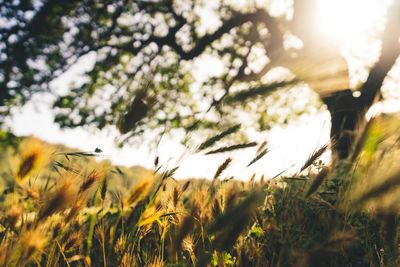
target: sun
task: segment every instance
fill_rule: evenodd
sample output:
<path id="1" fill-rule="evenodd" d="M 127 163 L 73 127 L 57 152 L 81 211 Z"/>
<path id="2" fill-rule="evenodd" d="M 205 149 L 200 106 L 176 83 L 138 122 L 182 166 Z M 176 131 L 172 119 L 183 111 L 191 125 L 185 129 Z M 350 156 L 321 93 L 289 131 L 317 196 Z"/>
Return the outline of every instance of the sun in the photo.
<path id="1" fill-rule="evenodd" d="M 342 41 L 375 32 L 381 31 L 384 27 L 384 20 L 383 20 L 387 5 L 392 1 L 388 0 L 318 0 L 317 15 L 318 19 L 317 21 L 319 29 L 324 36 L 335 41 Z"/>

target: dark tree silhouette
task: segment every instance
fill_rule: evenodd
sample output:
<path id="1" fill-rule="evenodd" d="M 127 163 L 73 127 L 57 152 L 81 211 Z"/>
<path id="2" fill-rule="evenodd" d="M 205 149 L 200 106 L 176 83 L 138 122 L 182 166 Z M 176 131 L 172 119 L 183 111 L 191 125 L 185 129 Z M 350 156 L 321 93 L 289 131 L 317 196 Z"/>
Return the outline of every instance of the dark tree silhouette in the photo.
<path id="1" fill-rule="evenodd" d="M 373 68 L 372 68 L 366 81 L 361 87 L 359 96 L 354 96 L 353 92 L 348 89 L 343 91 L 339 91 L 327 97 L 322 98 L 326 104 L 331 114 L 332 127 L 331 128 L 331 137 L 335 140 L 335 146 L 339 154 L 339 158 L 346 158 L 349 154 L 354 142 L 355 136 L 355 131 L 358 125 L 364 123 L 366 113 L 380 94 L 379 93 L 386 76 L 394 64 L 400 52 L 400 28 L 397 26 L 400 22 L 400 3 L 396 1 L 388 13 L 386 29 L 383 35 L 382 44 L 382 51 L 379 59 Z"/>
<path id="2" fill-rule="evenodd" d="M 90 64 L 90 60 L 81 60 L 87 56 L 95 57 L 94 67 L 86 73 L 85 79 L 74 84 L 68 94 L 59 95 L 55 92 L 54 108 L 56 113 L 55 121 L 64 127 L 91 125 L 101 128 L 110 124 L 118 125 L 122 134 L 135 135 L 146 129 L 156 129 L 163 132 L 173 128 L 181 128 L 190 131 L 201 128 L 217 128 L 235 120 L 234 112 L 238 107 L 255 112 L 260 125 L 265 125 L 265 105 L 262 101 L 275 90 L 295 85 L 302 78 L 295 69 L 291 70 L 299 79 L 266 82 L 262 78 L 274 67 L 298 60 L 302 55 L 311 52 L 324 54 L 326 49 L 316 52 L 315 22 L 309 18 L 316 1 L 295 0 L 294 5 L 294 15 L 292 20 L 272 16 L 267 8 L 251 2 L 245 7 L 238 8 L 223 1 L 219 2 L 213 10 L 219 20 L 213 29 L 207 29 L 201 26 L 201 10 L 207 2 L 198 0 L 184 1 L 163 0 L 155 1 L 106 0 L 100 1 L 93 0 L 71 1 L 53 0 L 31 1 L 27 0 L 13 1 L 0 0 L 0 16 L 6 21 L 0 29 L 0 110 L 2 118 L 8 115 L 12 106 L 24 104 L 35 93 L 42 91 L 51 91 L 48 84 L 75 64 Z M 336 139 L 336 148 L 342 158 L 347 156 L 353 140 L 352 136 L 359 120 L 374 101 L 387 74 L 399 54 L 399 28 L 400 10 L 398 1 L 394 1 L 383 37 L 383 45 L 380 59 L 371 70 L 367 80 L 360 90 L 361 96 L 356 99 L 348 88 L 333 87 L 328 95 L 314 87 L 327 105 L 332 116 L 332 127 L 331 136 Z M 217 76 L 207 80 L 195 92 L 191 88 L 193 83 L 192 70 L 194 60 L 206 54 L 220 58 L 225 66 Z M 286 32 L 291 32 L 302 40 L 305 49 L 297 51 L 299 58 L 291 58 L 291 51 L 284 46 Z M 251 67 L 258 50 L 269 59 L 258 64 L 257 68 Z M 249 108 L 249 103 L 257 103 L 257 108 Z M 337 80 L 343 77 L 335 73 L 327 73 L 331 76 L 338 75 Z M 214 116 L 205 116 L 211 112 Z"/>

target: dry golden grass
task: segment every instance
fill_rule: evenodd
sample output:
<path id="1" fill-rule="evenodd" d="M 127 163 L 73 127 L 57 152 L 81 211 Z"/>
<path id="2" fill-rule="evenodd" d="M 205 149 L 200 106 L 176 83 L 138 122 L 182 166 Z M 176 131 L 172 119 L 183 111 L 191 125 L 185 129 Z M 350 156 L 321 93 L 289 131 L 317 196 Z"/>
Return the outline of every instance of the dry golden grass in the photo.
<path id="1" fill-rule="evenodd" d="M 255 175 L 247 182 L 224 178 L 224 170 L 229 167 L 232 158 L 227 158 L 216 171 L 213 181 L 190 180 L 177 181 L 173 178 L 176 169 L 144 173 L 135 179 L 124 169 L 85 160 L 91 153 L 58 151 L 48 154 L 50 148 L 36 140 L 22 142 L 15 161 L 10 160 L 12 181 L 4 184 L 0 196 L 0 266 L 396 266 L 400 264 L 398 247 L 399 181 L 398 172 L 392 171 L 398 167 L 399 144 L 399 132 L 378 131 L 372 124 L 370 130 L 354 161 L 344 161 L 332 166 L 322 166 L 315 162 L 327 149 L 326 145 L 313 153 L 300 170 L 308 169 L 308 175 L 297 175 L 293 177 L 277 177 L 272 180 Z M 222 139 L 220 135 L 202 144 L 202 149 L 212 149 L 212 145 Z M 262 145 L 256 156 L 268 150 Z"/>

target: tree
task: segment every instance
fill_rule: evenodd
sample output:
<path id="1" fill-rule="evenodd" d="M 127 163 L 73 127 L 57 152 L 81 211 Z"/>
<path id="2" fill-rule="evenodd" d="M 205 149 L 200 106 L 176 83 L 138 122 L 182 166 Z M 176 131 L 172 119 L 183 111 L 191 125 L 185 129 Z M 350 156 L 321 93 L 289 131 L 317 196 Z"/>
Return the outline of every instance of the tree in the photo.
<path id="1" fill-rule="evenodd" d="M 118 125 L 121 133 L 131 136 L 143 133 L 144 129 L 153 129 L 164 132 L 174 128 L 182 128 L 188 131 L 204 128 L 217 128 L 235 121 L 236 110 L 250 110 L 256 115 L 261 130 L 265 129 L 267 119 L 265 101 L 276 90 L 294 86 L 304 78 L 300 70 L 292 69 L 297 78 L 284 78 L 266 81 L 265 77 L 274 67 L 306 58 L 309 52 L 315 50 L 314 22 L 309 19 L 311 10 L 315 7 L 315 1 L 295 0 L 293 8 L 294 17 L 291 21 L 282 16 L 271 16 L 267 5 L 261 5 L 255 1 L 248 1 L 244 6 L 237 6 L 227 1 L 212 3 L 200 0 L 182 1 L 165 0 L 153 1 L 105 0 L 101 1 L 91 0 L 73 1 L 51 0 L 34 1 L 24 0 L 10 2 L 2 0 L 0 13 L 6 22 L 0 30 L 0 96 L 1 116 L 7 116 L 12 105 L 23 105 L 35 92 L 50 91 L 49 83 L 84 57 L 90 55 L 95 56 L 95 64 L 91 71 L 87 72 L 84 81 L 76 83 L 66 95 L 58 95 L 54 105 L 56 114 L 55 121 L 64 127 L 91 125 L 102 128 L 109 124 Z M 355 98 L 349 88 L 343 88 L 340 82 L 344 74 L 331 73 L 339 83 L 334 83 L 328 95 L 315 88 L 327 105 L 332 116 L 331 136 L 336 140 L 336 148 L 342 158 L 346 157 L 353 140 L 352 134 L 359 120 L 374 101 L 386 75 L 394 63 L 399 53 L 398 41 L 400 12 L 399 4 L 396 0 L 389 15 L 380 58 L 371 70 L 367 80 L 360 89 L 361 97 Z M 194 91 L 193 62 L 205 55 L 219 58 L 224 64 L 222 69 L 217 75 L 206 80 Z M 304 45 L 297 58 L 291 58 L 292 50 L 287 48 L 284 43 L 287 32 L 291 32 L 301 39 Z M 211 11 L 218 19 L 209 29 L 202 24 L 202 14 Z M 330 52 L 325 47 L 321 54 Z"/>

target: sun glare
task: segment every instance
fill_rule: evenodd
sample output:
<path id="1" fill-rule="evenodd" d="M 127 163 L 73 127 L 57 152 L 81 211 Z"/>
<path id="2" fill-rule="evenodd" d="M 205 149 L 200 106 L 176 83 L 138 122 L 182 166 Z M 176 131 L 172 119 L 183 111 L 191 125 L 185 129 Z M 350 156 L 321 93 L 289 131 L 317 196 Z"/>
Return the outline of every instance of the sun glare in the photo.
<path id="1" fill-rule="evenodd" d="M 338 41 L 342 41 L 362 35 L 368 34 L 372 32 L 381 31 L 384 27 L 383 20 L 382 20 L 385 10 L 385 8 L 389 1 L 383 0 L 319 0 L 318 7 L 318 24 L 319 22 L 321 32 L 328 38 Z"/>

